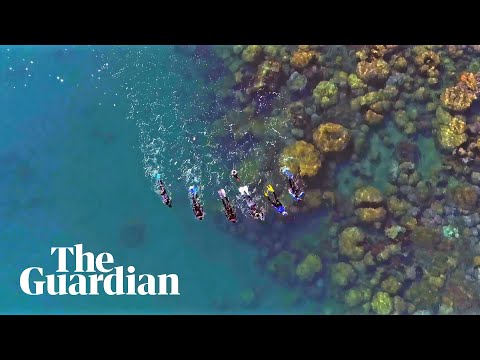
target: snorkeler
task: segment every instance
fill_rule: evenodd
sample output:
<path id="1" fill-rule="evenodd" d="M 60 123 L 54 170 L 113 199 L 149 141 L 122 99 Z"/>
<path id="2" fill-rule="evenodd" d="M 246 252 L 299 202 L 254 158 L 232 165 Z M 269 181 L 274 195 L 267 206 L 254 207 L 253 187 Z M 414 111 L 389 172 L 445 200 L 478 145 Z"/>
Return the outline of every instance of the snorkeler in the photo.
<path id="1" fill-rule="evenodd" d="M 267 191 L 264 193 L 268 200 L 270 202 L 277 212 L 283 215 L 288 215 L 285 208 L 278 199 L 272 185 L 268 184 L 270 185 L 267 185 Z M 270 198 L 269 193 L 272 193 L 274 199 Z"/>
<path id="2" fill-rule="evenodd" d="M 291 173 L 289 169 L 285 167 L 285 168 L 282 169 L 282 173 L 288 177 L 289 187 L 288 191 L 295 201 L 300 201 L 302 200 L 304 195 L 305 195 L 304 191 L 301 190 L 297 183 L 295 176 Z"/>
<path id="3" fill-rule="evenodd" d="M 240 182 L 240 177 L 239 179 L 238 173 L 234 168 L 231 172 L 231 176 L 237 180 L 237 182 Z"/>
<path id="4" fill-rule="evenodd" d="M 265 211 L 262 209 L 258 209 L 256 202 L 253 199 L 248 189 L 248 186 L 244 186 L 239 188 L 239 191 L 242 196 L 246 202 L 247 205 L 249 209 L 248 214 L 255 219 L 261 220 L 261 221 L 265 220 Z"/>
<path id="5" fill-rule="evenodd" d="M 221 199 L 222 203 L 224 207 L 225 215 L 230 222 L 235 223 L 237 220 L 236 214 L 228 198 L 224 189 L 219 189 L 218 193 Z"/>
<path id="6" fill-rule="evenodd" d="M 166 205 L 171 208 L 172 206 L 172 201 L 168 194 L 167 193 L 163 181 L 160 179 L 157 180 L 158 192 L 162 198 L 162 202 Z"/>
<path id="7" fill-rule="evenodd" d="M 198 191 L 198 187 L 197 185 L 193 185 L 189 187 L 189 192 L 191 196 L 192 203 L 192 207 L 194 214 L 198 221 L 199 220 L 203 220 L 204 216 L 203 206 L 201 204 L 199 200 Z"/>
<path id="8" fill-rule="evenodd" d="M 172 201 L 168 194 L 167 193 L 165 186 L 162 180 L 161 179 L 160 174 L 156 173 L 156 187 L 155 192 L 157 192 L 162 198 L 162 202 L 166 205 L 171 208 L 172 206 Z"/>

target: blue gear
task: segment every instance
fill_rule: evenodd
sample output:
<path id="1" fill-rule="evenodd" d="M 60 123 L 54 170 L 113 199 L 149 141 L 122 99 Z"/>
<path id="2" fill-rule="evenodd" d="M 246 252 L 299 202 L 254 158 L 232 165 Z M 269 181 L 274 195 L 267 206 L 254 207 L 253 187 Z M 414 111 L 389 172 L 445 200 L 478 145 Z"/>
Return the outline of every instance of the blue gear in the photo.
<path id="1" fill-rule="evenodd" d="M 295 201 L 299 201 L 304 197 L 305 193 L 302 191 L 298 196 L 294 196 L 296 195 L 294 194 L 289 190 L 288 192 Z"/>
<path id="2" fill-rule="evenodd" d="M 189 187 L 189 191 L 192 195 L 196 195 L 198 192 L 198 187 L 197 185 L 193 185 Z"/>
<path id="3" fill-rule="evenodd" d="M 282 173 L 288 177 L 289 178 L 293 180 L 294 176 L 290 171 L 288 168 L 283 168 L 282 171 Z"/>
<path id="4" fill-rule="evenodd" d="M 275 207 L 275 208 L 277 211 L 278 212 L 281 214 L 284 212 L 285 212 L 285 207 L 282 205 L 278 207 Z"/>

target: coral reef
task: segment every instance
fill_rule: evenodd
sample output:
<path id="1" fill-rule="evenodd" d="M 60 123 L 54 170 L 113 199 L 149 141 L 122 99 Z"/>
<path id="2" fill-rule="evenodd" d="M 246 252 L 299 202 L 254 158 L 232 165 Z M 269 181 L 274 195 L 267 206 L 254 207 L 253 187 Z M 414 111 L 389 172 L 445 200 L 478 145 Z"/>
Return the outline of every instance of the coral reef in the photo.
<path id="1" fill-rule="evenodd" d="M 393 276 L 390 276 L 384 280 L 381 284 L 381 287 L 383 291 L 391 295 L 395 295 L 399 291 L 402 286 L 402 283 L 397 279 Z"/>
<path id="2" fill-rule="evenodd" d="M 390 69 L 389 65 L 385 60 L 381 59 L 375 59 L 371 61 L 360 61 L 357 65 L 357 74 L 360 79 L 368 83 L 373 83 L 381 81 L 386 81 L 390 73 Z"/>
<path id="3" fill-rule="evenodd" d="M 422 279 L 420 282 L 416 282 L 412 284 L 410 288 L 406 290 L 405 294 L 405 298 L 413 304 L 414 304 L 417 309 L 430 309 L 435 307 L 438 303 L 440 299 L 439 298 L 438 288 L 426 279 Z"/>
<path id="4" fill-rule="evenodd" d="M 321 167 L 321 154 L 317 151 L 313 145 L 302 140 L 300 140 L 284 148 L 280 156 L 280 165 L 286 167 L 294 171 L 298 169 L 299 174 L 302 176 L 315 176 Z"/>
<path id="5" fill-rule="evenodd" d="M 429 50 L 424 50 L 419 53 L 415 58 L 415 62 L 419 69 L 420 73 L 430 78 L 437 78 L 439 74 L 438 67 L 440 64 L 440 56 L 433 51 Z"/>
<path id="6" fill-rule="evenodd" d="M 242 59 L 246 62 L 254 62 L 258 60 L 261 56 L 262 52 L 262 47 L 258 45 L 248 45 L 242 52 Z"/>
<path id="7" fill-rule="evenodd" d="M 313 254 L 308 254 L 306 258 L 297 266 L 296 270 L 296 274 L 300 280 L 308 281 L 312 279 L 316 274 L 322 270 L 322 264 L 321 260 L 317 255 Z"/>
<path id="8" fill-rule="evenodd" d="M 267 265 L 267 269 L 275 275 L 281 281 L 289 282 L 293 280 L 296 272 L 295 259 L 295 255 L 286 251 L 283 251 L 271 259 Z"/>
<path id="9" fill-rule="evenodd" d="M 452 191 L 452 199 L 455 204 L 459 209 L 467 211 L 471 211 L 475 209 L 477 204 L 478 196 L 477 192 L 473 186 L 465 185 L 460 185 L 453 188 Z"/>
<path id="10" fill-rule="evenodd" d="M 371 303 L 371 306 L 373 310 L 376 314 L 382 315 L 386 315 L 390 314 L 393 310 L 393 302 L 391 297 L 385 292 L 377 292 L 374 296 Z"/>
<path id="11" fill-rule="evenodd" d="M 344 229 L 340 235 L 339 242 L 339 250 L 340 254 L 349 258 L 353 260 L 359 260 L 363 258 L 364 254 L 363 242 L 365 238 L 365 236 L 361 229 L 357 227 L 351 227 Z"/>
<path id="12" fill-rule="evenodd" d="M 289 215 L 263 228 L 232 227 L 231 231 L 254 242 L 260 248 L 263 264 L 275 278 L 316 301 L 332 301 L 345 305 L 344 312 L 376 314 L 455 314 L 469 311 L 480 312 L 480 216 L 476 213 L 480 191 L 480 118 L 476 101 L 480 91 L 480 47 L 476 45 L 378 45 L 356 46 L 292 45 L 237 45 L 217 47 L 215 51 L 228 73 L 229 79 L 220 85 L 222 97 L 219 103 L 227 108 L 221 118 L 212 122 L 212 137 L 221 146 L 220 153 L 232 155 L 231 148 L 225 145 L 233 140 L 239 153 L 248 155 L 234 160 L 244 183 L 267 181 L 276 184 L 281 201 L 287 204 Z M 285 179 L 279 170 L 285 166 L 300 176 L 305 195 L 304 200 L 290 205 Z M 297 230 L 313 218 L 321 220 L 313 226 L 317 234 L 300 234 Z"/>
<path id="13" fill-rule="evenodd" d="M 385 233 L 389 238 L 394 239 L 401 233 L 405 233 L 406 229 L 403 227 L 398 225 L 394 225 L 390 227 L 385 229 Z"/>
<path id="14" fill-rule="evenodd" d="M 383 203 L 383 197 L 379 190 L 371 186 L 366 186 L 368 187 L 361 188 L 356 191 L 354 197 L 355 212 L 360 221 L 366 223 L 372 223 L 382 221 L 385 219 L 387 213 L 385 209 L 382 205 Z"/>
<path id="15" fill-rule="evenodd" d="M 446 88 L 444 92 L 441 97 L 441 102 L 444 107 L 451 110 L 456 111 L 463 111 L 469 108 L 475 99 L 475 95 L 467 91 L 463 88 L 457 85 L 452 87 Z"/>
<path id="16" fill-rule="evenodd" d="M 369 301 L 371 297 L 371 291 L 369 288 L 365 287 L 360 287 L 356 288 L 353 288 L 346 291 L 344 301 L 347 306 L 352 307 L 356 307 Z"/>
<path id="17" fill-rule="evenodd" d="M 354 202 L 355 206 L 358 206 L 364 203 L 377 204 L 379 204 L 383 202 L 383 197 L 380 191 L 374 187 L 372 186 L 369 186 L 358 189 L 355 193 L 354 198 Z"/>
<path id="18" fill-rule="evenodd" d="M 321 81 L 316 87 L 313 92 L 313 96 L 315 100 L 315 103 L 319 105 L 320 107 L 325 108 L 337 104 L 338 91 L 337 87 L 335 83 L 331 81 Z"/>
<path id="19" fill-rule="evenodd" d="M 440 124 L 438 131 L 438 140 L 441 146 L 446 149 L 453 149 L 459 146 L 464 143 L 468 139 L 465 133 L 466 129 L 466 123 L 464 119 L 460 116 L 456 116 L 451 118 L 448 124 Z"/>
<path id="20" fill-rule="evenodd" d="M 459 112 L 465 111 L 471 106 L 473 101 L 477 98 L 478 93 L 477 82 L 480 76 L 479 74 L 475 75 L 472 73 L 465 72 L 460 75 L 459 80 L 455 86 L 447 87 L 444 91 L 441 96 L 441 102 L 443 106 L 447 109 Z"/>
<path id="21" fill-rule="evenodd" d="M 262 63 L 259 67 L 255 78 L 254 87 L 249 91 L 257 91 L 262 89 L 266 89 L 272 91 L 276 89 L 280 73 L 281 67 L 280 63 L 275 61 L 267 60 Z"/>
<path id="22" fill-rule="evenodd" d="M 315 56 L 315 52 L 310 50 L 308 50 L 308 46 L 307 48 L 300 48 L 291 55 L 290 61 L 291 65 L 297 69 L 302 69 L 308 65 L 312 60 Z"/>
<path id="23" fill-rule="evenodd" d="M 339 152 L 345 149 L 350 139 L 350 135 L 347 129 L 340 124 L 330 123 L 324 123 L 317 128 L 313 133 L 313 138 L 315 146 L 323 153 L 335 152 Z"/>
<path id="24" fill-rule="evenodd" d="M 356 274 L 352 266 L 349 263 L 341 262 L 332 266 L 331 273 L 331 279 L 332 283 L 339 286 L 344 287 L 350 284 L 355 278 Z"/>

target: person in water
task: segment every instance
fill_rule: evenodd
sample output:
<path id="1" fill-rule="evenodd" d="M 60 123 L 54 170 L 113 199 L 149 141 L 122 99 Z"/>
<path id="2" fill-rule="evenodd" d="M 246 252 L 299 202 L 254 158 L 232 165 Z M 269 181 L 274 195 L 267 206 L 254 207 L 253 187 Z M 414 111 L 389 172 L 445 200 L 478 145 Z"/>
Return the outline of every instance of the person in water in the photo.
<path id="1" fill-rule="evenodd" d="M 157 184 L 158 192 L 162 198 L 162 202 L 166 205 L 171 208 L 172 206 L 172 201 L 167 192 L 165 188 L 165 186 L 162 180 L 161 179 L 157 179 Z"/>
<path id="2" fill-rule="evenodd" d="M 156 181 L 155 192 L 159 194 L 162 198 L 162 202 L 169 207 L 172 207 L 172 201 L 168 194 L 167 193 L 165 186 L 161 178 L 160 174 L 156 173 L 155 175 Z"/>
<path id="3" fill-rule="evenodd" d="M 237 182 L 240 182 L 240 177 L 239 179 L 238 173 L 234 168 L 231 172 L 231 176 L 237 180 Z"/>
<path id="4" fill-rule="evenodd" d="M 268 200 L 278 213 L 282 214 L 283 216 L 288 215 L 285 208 L 282 203 L 281 203 L 277 197 L 272 185 L 268 184 L 270 185 L 267 185 L 267 191 L 265 192 L 265 196 L 266 196 Z M 269 197 L 270 192 L 272 194 L 273 198 Z"/>
<path id="5" fill-rule="evenodd" d="M 295 177 L 290 171 L 288 168 L 282 168 L 282 173 L 287 176 L 289 184 L 289 188 L 288 191 L 295 201 L 300 201 L 302 200 L 304 195 L 305 195 L 304 191 L 301 190 L 297 183 L 297 181 Z"/>
<path id="6" fill-rule="evenodd" d="M 222 203 L 224 207 L 225 215 L 230 222 L 235 223 L 236 223 L 237 219 L 235 211 L 228 198 L 224 189 L 219 189 L 218 193 L 221 199 Z"/>
<path id="7" fill-rule="evenodd" d="M 197 185 L 193 185 L 189 187 L 189 192 L 191 196 L 192 204 L 192 209 L 197 220 L 203 220 L 204 216 L 204 212 L 203 207 L 200 202 L 199 200 L 198 191 L 198 187 Z"/>
<path id="8" fill-rule="evenodd" d="M 239 188 L 239 190 L 249 209 L 248 213 L 252 218 L 260 220 L 265 220 L 265 212 L 263 209 L 259 209 L 256 203 L 253 199 L 248 189 L 248 186 L 244 186 Z"/>

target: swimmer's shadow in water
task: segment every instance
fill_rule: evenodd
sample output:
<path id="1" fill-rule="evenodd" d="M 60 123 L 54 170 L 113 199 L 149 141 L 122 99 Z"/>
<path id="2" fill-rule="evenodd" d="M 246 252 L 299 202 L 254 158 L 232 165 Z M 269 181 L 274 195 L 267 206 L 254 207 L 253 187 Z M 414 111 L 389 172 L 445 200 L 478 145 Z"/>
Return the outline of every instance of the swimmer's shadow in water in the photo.
<path id="1" fill-rule="evenodd" d="M 103 144 L 108 145 L 114 143 L 116 140 L 116 135 L 111 132 L 102 130 L 98 128 L 93 128 L 91 131 L 91 136 L 95 139 L 100 140 Z"/>
<path id="2" fill-rule="evenodd" d="M 122 246 L 129 248 L 138 248 L 144 245 L 146 241 L 147 233 L 147 228 L 146 224 L 139 222 L 134 222 L 132 223 L 124 224 L 120 229 L 119 239 Z"/>

